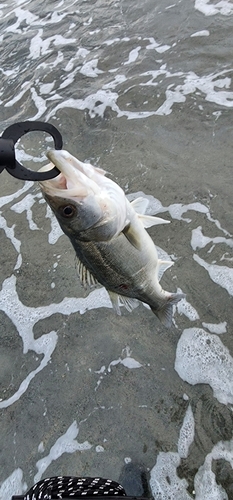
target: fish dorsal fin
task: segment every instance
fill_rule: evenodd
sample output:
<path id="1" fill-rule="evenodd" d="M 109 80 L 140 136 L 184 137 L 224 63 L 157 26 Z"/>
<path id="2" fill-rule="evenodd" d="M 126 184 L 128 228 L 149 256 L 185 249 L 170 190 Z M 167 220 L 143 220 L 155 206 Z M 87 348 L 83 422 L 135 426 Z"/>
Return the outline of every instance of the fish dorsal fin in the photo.
<path id="1" fill-rule="evenodd" d="M 96 279 L 83 263 L 81 261 L 77 256 L 76 261 L 76 266 L 80 281 L 82 286 L 86 287 L 88 286 L 92 287 L 98 284 L 98 282 Z"/>
<path id="2" fill-rule="evenodd" d="M 133 247 L 134 246 L 137 250 L 141 250 L 141 243 L 140 238 L 138 233 L 130 223 L 126 225 L 122 232 Z"/>
<path id="3" fill-rule="evenodd" d="M 169 220 L 165 220 L 161 218 L 155 216 L 151 216 L 147 215 L 138 214 L 138 218 L 140 219 L 143 224 L 144 228 L 148 228 L 154 225 L 165 224 L 170 223 L 170 221 Z"/>
<path id="4" fill-rule="evenodd" d="M 121 304 L 130 312 L 138 306 L 138 301 L 139 300 L 128 297 L 123 296 L 109 290 L 107 290 L 109 296 L 112 303 L 113 308 L 118 315 L 121 315 L 120 306 Z"/>
<path id="5" fill-rule="evenodd" d="M 145 213 L 147 209 L 149 204 L 149 200 L 145 198 L 141 197 L 139 197 L 137 198 L 131 202 L 131 205 L 138 214 L 145 214 Z"/>
<path id="6" fill-rule="evenodd" d="M 159 259 L 158 262 L 158 280 L 159 282 L 162 277 L 162 276 L 167 269 L 173 265 L 174 265 L 174 262 L 172 261 L 164 261 Z"/>

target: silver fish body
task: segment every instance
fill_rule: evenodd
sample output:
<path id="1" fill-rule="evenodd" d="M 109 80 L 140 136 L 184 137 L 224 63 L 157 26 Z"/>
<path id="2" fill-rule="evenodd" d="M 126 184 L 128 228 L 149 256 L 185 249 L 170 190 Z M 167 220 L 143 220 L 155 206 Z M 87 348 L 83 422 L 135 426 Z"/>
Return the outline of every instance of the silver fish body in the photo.
<path id="1" fill-rule="evenodd" d="M 156 248 L 145 227 L 168 222 L 162 219 L 145 215 L 147 200 L 141 198 L 130 203 L 121 188 L 114 182 L 106 176 L 104 171 L 89 164 L 82 163 L 65 151 L 49 151 L 48 156 L 51 161 L 50 168 L 54 165 L 62 172 L 57 178 L 39 183 L 44 196 L 57 218 L 62 229 L 69 238 L 75 250 L 78 260 L 78 271 L 82 284 L 93 284 L 98 282 L 104 286 L 109 294 L 114 308 L 119 315 L 121 303 L 129 310 L 133 310 L 138 300 L 148 304 L 154 313 L 166 327 L 170 327 L 172 322 L 173 305 L 183 298 L 183 294 L 171 293 L 163 290 L 159 282 L 160 272 L 174 264 L 170 261 L 166 262 L 159 260 Z"/>

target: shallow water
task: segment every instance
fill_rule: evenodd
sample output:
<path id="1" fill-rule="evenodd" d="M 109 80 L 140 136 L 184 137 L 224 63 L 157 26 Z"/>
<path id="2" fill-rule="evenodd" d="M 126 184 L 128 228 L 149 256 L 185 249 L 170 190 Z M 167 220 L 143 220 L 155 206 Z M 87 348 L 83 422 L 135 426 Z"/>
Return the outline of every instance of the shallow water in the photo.
<path id="1" fill-rule="evenodd" d="M 196 0 L 191 2 L 147 1 L 46 1 L 42 5 L 35 0 L 7 1 L 1 4 L 1 120 L 0 131 L 16 121 L 33 120 L 50 121 L 61 131 L 66 149 L 83 161 L 87 160 L 106 169 L 132 200 L 138 192 L 150 200 L 149 213 L 157 213 L 170 220 L 172 224 L 148 229 L 161 254 L 174 260 L 174 266 L 163 275 L 162 284 L 166 290 L 186 292 L 186 298 L 176 306 L 173 329 L 167 331 L 149 310 L 141 305 L 131 313 L 123 310 L 121 318 L 114 315 L 107 295 L 101 287 L 87 292 L 81 288 L 75 271 L 74 252 L 43 199 L 36 183 L 23 183 L 2 172 L 0 190 L 1 268 L 0 315 L 1 342 L 0 361 L 1 454 L 0 461 L 0 498 L 5 500 L 28 489 L 36 481 L 52 475 L 101 476 L 118 480 L 124 464 L 133 461 L 144 465 L 147 469 L 154 498 L 188 500 L 227 499 L 233 496 L 233 443 L 232 438 L 233 378 L 232 307 L 233 284 L 232 163 L 232 124 L 233 90 L 232 42 L 233 4 L 229 1 Z M 33 169 L 44 162 L 44 152 L 52 143 L 41 134 L 29 134 L 19 143 L 17 158 Z"/>

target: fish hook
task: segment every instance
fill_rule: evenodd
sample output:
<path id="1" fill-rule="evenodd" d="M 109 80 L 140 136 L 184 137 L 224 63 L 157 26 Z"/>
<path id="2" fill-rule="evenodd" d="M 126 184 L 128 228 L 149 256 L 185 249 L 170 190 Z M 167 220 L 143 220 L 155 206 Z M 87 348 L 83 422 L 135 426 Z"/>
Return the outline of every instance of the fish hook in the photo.
<path id="1" fill-rule="evenodd" d="M 18 179 L 36 181 L 41 181 L 51 179 L 57 176 L 61 172 L 55 167 L 49 171 L 41 172 L 37 172 L 26 168 L 16 160 L 14 147 L 16 143 L 21 137 L 29 132 L 36 131 L 42 131 L 48 133 L 53 137 L 55 150 L 62 149 L 63 144 L 62 137 L 59 131 L 52 124 L 38 121 L 28 121 L 24 122 L 19 122 L 10 126 L 5 130 L 0 138 L 0 174 L 5 168 L 9 174 Z"/>

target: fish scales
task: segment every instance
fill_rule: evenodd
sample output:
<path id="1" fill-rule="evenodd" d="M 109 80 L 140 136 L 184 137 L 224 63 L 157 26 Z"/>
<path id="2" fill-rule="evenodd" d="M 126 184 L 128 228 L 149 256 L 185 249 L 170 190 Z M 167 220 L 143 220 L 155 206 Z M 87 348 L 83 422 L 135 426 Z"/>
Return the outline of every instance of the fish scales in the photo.
<path id="1" fill-rule="evenodd" d="M 142 291 L 143 285 L 138 284 L 136 280 L 140 273 L 140 283 L 145 283 L 148 279 L 148 275 L 144 266 L 140 266 L 138 260 L 138 252 L 136 248 L 131 248 L 130 244 L 126 239 L 123 233 L 109 243 L 84 242 L 74 238 L 70 238 L 72 244 L 76 252 L 77 256 L 81 261 L 90 271 L 93 275 L 106 289 L 126 295 L 129 290 L 132 298 L 139 298 L 138 295 Z M 126 260 L 127 247 L 129 247 L 130 255 L 130 261 Z M 122 264 L 119 267 L 119 258 Z"/>

